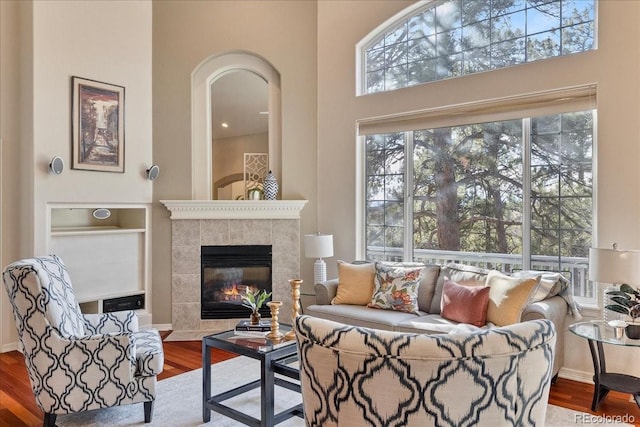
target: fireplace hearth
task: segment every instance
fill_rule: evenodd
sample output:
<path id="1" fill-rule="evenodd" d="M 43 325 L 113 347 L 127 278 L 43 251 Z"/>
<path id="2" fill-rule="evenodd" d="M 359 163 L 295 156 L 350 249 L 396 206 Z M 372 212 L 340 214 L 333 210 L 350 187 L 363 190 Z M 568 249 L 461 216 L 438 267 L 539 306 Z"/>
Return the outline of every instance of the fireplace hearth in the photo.
<path id="1" fill-rule="evenodd" d="M 272 291 L 272 245 L 226 245 L 222 246 L 201 246 L 201 319 L 229 319 L 248 316 L 250 313 L 248 308 L 242 306 L 242 295 L 249 290 L 255 291 L 259 290 Z M 263 306 L 260 311 L 261 315 L 268 316 L 270 312 L 268 307 Z"/>

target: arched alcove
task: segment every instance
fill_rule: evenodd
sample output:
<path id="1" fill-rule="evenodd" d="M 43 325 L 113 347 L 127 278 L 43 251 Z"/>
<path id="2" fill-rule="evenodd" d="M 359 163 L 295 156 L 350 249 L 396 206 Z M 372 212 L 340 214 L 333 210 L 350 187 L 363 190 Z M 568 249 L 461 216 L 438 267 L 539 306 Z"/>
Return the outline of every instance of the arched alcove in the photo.
<path id="1" fill-rule="evenodd" d="M 211 200 L 213 192 L 212 173 L 212 159 L 211 90 L 211 84 L 224 73 L 234 70 L 245 70 L 250 71 L 262 77 L 268 84 L 269 102 L 269 168 L 281 183 L 281 103 L 280 76 L 276 69 L 265 59 L 253 53 L 244 51 L 234 51 L 210 56 L 200 63 L 192 73 L 192 134 L 191 138 L 192 158 L 192 199 L 197 200 Z"/>

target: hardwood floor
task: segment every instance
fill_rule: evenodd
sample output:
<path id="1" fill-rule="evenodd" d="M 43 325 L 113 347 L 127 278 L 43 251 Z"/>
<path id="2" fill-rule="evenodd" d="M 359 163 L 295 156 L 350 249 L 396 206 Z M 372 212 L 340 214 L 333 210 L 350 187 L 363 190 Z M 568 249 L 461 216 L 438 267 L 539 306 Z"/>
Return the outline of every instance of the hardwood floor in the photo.
<path id="1" fill-rule="evenodd" d="M 32 394 L 22 355 L 16 351 L 0 353 L 0 427 L 34 427 L 42 425 L 42 413 L 37 406 Z M 629 401 L 629 395 L 615 392 L 611 392 L 596 412 L 590 410 L 593 389 L 592 385 L 573 381 L 560 378 L 551 388 L 549 403 L 575 410 L 608 417 L 633 417 L 636 426 L 640 426 L 640 410 L 635 403 Z M 201 367 L 201 341 L 171 342 L 164 342 L 165 360 L 164 372 L 159 376 L 160 380 L 184 373 Z M 235 356 L 234 354 L 213 349 L 211 363 L 223 361 Z M 170 332 L 162 332 L 163 339 Z"/>

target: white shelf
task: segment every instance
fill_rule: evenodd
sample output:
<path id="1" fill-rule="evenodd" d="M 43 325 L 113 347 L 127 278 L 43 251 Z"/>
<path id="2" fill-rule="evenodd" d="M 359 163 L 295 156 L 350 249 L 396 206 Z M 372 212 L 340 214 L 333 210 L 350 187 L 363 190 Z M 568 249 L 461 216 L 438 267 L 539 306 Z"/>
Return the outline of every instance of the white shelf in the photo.
<path id="1" fill-rule="evenodd" d="M 115 234 L 138 233 L 146 233 L 146 228 L 123 228 L 115 226 L 86 226 L 74 227 L 68 226 L 70 227 L 52 227 L 51 232 L 51 237 L 58 236 L 87 235 L 88 234 Z"/>

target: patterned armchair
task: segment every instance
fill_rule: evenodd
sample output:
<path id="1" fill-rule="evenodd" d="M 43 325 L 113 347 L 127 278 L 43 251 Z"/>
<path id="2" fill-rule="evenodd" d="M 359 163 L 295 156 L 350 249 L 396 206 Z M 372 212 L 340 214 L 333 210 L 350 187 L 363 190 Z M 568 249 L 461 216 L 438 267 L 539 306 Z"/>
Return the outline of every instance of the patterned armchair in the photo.
<path id="1" fill-rule="evenodd" d="M 67 269 L 57 255 L 19 261 L 7 266 L 2 276 L 9 296 L 18 329 L 19 337 L 35 399 L 38 405 L 45 413 L 44 426 L 55 426 L 56 415 L 134 403 L 143 402 L 145 422 L 150 422 L 156 393 L 156 377 L 163 369 L 164 358 L 161 339 L 157 331 L 152 329 L 138 331 L 138 319 L 134 311 L 83 315 L 73 292 Z"/>
<path id="2" fill-rule="evenodd" d="M 446 335 L 428 335 L 354 327 L 323 319 L 302 315 L 295 320 L 300 360 L 300 374 L 306 426 L 349 426 L 353 425 L 392 426 L 544 426 L 555 347 L 556 332 L 553 323 L 546 319 L 520 323 L 501 328 Z"/>

